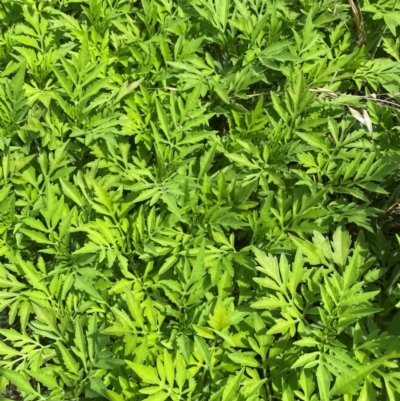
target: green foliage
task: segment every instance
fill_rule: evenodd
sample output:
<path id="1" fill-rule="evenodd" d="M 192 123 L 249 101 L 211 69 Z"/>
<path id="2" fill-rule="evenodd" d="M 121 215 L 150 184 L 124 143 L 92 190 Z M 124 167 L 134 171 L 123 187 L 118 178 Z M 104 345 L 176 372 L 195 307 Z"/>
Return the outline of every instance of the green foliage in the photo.
<path id="1" fill-rule="evenodd" d="M 400 308 L 399 195 L 400 2 L 396 0 L 178 0 L 0 0 L 0 400 L 221 401 L 347 401 L 400 400 Z"/>

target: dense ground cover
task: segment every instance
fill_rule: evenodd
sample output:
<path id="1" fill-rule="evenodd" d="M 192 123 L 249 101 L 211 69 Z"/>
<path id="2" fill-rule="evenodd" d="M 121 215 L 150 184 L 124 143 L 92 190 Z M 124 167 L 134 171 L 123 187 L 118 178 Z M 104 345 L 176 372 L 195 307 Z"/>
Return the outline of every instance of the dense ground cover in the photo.
<path id="1" fill-rule="evenodd" d="M 0 399 L 39 400 L 257 401 L 400 400 L 400 312 L 398 229 L 400 130 L 399 114 L 400 56 L 400 3 L 396 0 L 181 0 L 0 0 Z"/>

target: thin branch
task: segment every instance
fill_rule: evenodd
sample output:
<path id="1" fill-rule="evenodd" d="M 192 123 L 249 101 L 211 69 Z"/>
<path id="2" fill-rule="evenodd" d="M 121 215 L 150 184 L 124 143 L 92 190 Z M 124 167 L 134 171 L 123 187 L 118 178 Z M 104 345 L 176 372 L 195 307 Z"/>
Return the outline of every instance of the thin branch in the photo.
<path id="1" fill-rule="evenodd" d="M 388 208 L 387 208 L 381 216 L 382 217 L 383 217 L 396 207 L 400 202 L 400 197 L 398 198 L 397 198 L 395 202 Z"/>
<path id="2" fill-rule="evenodd" d="M 400 110 L 400 104 L 386 99 L 380 99 L 375 96 L 384 96 L 384 94 L 376 95 L 377 94 L 372 94 L 372 96 L 352 95 L 348 94 L 344 94 L 345 96 L 362 99 L 365 100 L 375 101 L 379 103 L 382 103 L 387 104 L 393 106 L 397 109 Z M 311 92 L 324 93 L 333 97 L 338 98 L 340 95 L 328 89 L 322 88 L 318 88 L 314 89 L 310 89 L 309 91 Z"/>

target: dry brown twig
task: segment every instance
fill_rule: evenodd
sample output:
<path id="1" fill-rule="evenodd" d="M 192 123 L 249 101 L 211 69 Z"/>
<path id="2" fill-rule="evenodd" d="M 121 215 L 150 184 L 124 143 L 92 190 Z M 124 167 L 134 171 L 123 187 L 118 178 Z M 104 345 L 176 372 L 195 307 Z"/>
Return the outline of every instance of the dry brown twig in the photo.
<path id="1" fill-rule="evenodd" d="M 363 19 L 359 4 L 357 0 L 349 0 L 356 26 L 358 34 L 358 47 L 361 48 L 366 42 L 366 34 L 365 32 Z"/>

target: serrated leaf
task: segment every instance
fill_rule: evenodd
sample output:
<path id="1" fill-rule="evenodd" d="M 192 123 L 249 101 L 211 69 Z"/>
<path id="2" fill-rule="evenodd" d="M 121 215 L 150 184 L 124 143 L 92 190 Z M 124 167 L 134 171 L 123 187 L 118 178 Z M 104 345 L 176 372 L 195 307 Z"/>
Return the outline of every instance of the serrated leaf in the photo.
<path id="1" fill-rule="evenodd" d="M 230 0 L 216 0 L 216 14 L 221 25 L 223 30 L 225 31 L 228 20 L 230 4 Z"/>
<path id="2" fill-rule="evenodd" d="M 182 335 L 178 337 L 177 342 L 179 348 L 187 363 L 190 363 L 190 357 L 191 353 L 190 346 L 190 341 L 188 337 L 186 335 L 182 334 Z"/>
<path id="3" fill-rule="evenodd" d="M 234 377 L 231 376 L 228 381 L 228 382 L 225 387 L 222 394 L 222 401 L 229 401 L 234 400 L 236 396 L 242 380 L 244 371 L 244 367 Z"/>
<path id="4" fill-rule="evenodd" d="M 339 394 L 354 394 L 357 389 L 357 387 L 364 378 L 373 372 L 382 365 L 384 359 L 378 359 L 366 365 L 360 365 L 349 374 L 344 373 L 339 376 L 334 385 L 331 391 L 331 396 Z"/>
<path id="5" fill-rule="evenodd" d="M 159 384 L 160 380 L 158 376 L 157 371 L 155 368 L 136 363 L 128 360 L 126 360 L 126 362 L 131 369 L 146 383 L 151 384 Z"/>
<path id="6" fill-rule="evenodd" d="M 156 104 L 158 120 L 161 128 L 168 138 L 170 130 L 169 129 L 169 125 L 167 115 L 160 102 L 158 101 L 160 100 L 156 100 Z"/>
<path id="7" fill-rule="evenodd" d="M 68 370 L 72 373 L 76 375 L 79 373 L 79 366 L 69 351 L 64 346 L 61 342 L 58 342 L 57 345 L 61 353 L 63 361 Z"/>
<path id="8" fill-rule="evenodd" d="M 358 276 L 359 260 L 359 247 L 357 246 L 348 264 L 345 268 L 343 278 L 343 287 L 344 285 L 343 291 L 347 291 L 356 281 Z"/>
<path id="9" fill-rule="evenodd" d="M 4 368 L 0 368 L 0 374 L 5 377 L 11 382 L 16 385 L 17 388 L 21 391 L 29 395 L 38 395 L 38 394 L 31 385 L 26 377 L 20 373 Z"/>
<path id="10" fill-rule="evenodd" d="M 140 193 L 138 197 L 137 196 L 133 202 L 134 203 L 141 202 L 145 200 L 147 200 L 151 198 L 159 192 L 160 191 L 156 188 L 151 188 L 153 189 L 147 189 Z"/>
<path id="11" fill-rule="evenodd" d="M 199 178 L 203 178 L 203 177 L 207 172 L 210 168 L 213 161 L 217 145 L 217 143 L 215 143 L 204 155 L 201 159 L 200 162 L 200 167 Z"/>
<path id="12" fill-rule="evenodd" d="M 305 354 L 301 355 L 291 367 L 291 369 L 295 369 L 299 367 L 301 367 L 309 363 L 310 362 L 315 361 L 318 356 L 319 356 L 320 352 L 312 352 L 314 353 Z"/>
<path id="13" fill-rule="evenodd" d="M 224 306 L 221 298 L 219 298 L 215 306 L 213 313 L 209 319 L 209 323 L 211 327 L 218 331 L 222 331 L 230 325 L 230 322 L 228 312 Z"/>
<path id="14" fill-rule="evenodd" d="M 333 235 L 332 248 L 333 246 L 333 256 L 334 262 L 342 268 L 346 265 L 348 256 L 350 251 L 351 239 L 349 233 L 340 225 L 335 231 Z"/>
<path id="15" fill-rule="evenodd" d="M 27 370 L 26 373 L 30 376 L 44 385 L 49 389 L 51 390 L 59 388 L 59 386 L 55 378 L 50 373 L 49 375 L 50 372 L 44 370 L 36 371 Z"/>
<path id="16" fill-rule="evenodd" d="M 22 228 L 21 227 L 20 231 L 32 240 L 40 244 L 43 244 L 54 245 L 53 242 L 48 239 L 45 235 L 40 232 L 30 230 Z"/>
<path id="17" fill-rule="evenodd" d="M 161 391 L 156 394 L 150 396 L 144 399 L 147 401 L 165 401 L 168 397 L 169 399 L 169 395 L 168 393 L 164 391 Z"/>
<path id="18" fill-rule="evenodd" d="M 88 294 L 98 300 L 103 302 L 104 301 L 100 294 L 99 293 L 95 288 L 92 283 L 85 278 L 79 275 L 75 275 L 75 281 L 74 285 L 77 290 L 80 290 Z"/>
<path id="19" fill-rule="evenodd" d="M 203 239 L 195 261 L 193 265 L 192 271 L 188 282 L 190 284 L 192 284 L 199 280 L 203 277 L 206 272 L 205 263 L 204 265 L 205 255 L 205 239 Z"/>
<path id="20" fill-rule="evenodd" d="M 204 339 L 198 336 L 194 336 L 194 339 L 196 347 L 199 353 L 200 353 L 208 368 L 211 369 L 211 364 L 210 353 L 207 345 Z"/>
<path id="21" fill-rule="evenodd" d="M 75 187 L 70 183 L 62 178 L 60 178 L 60 182 L 64 193 L 67 197 L 74 201 L 78 206 L 82 207 L 84 206 L 84 202 L 77 188 Z"/>
<path id="22" fill-rule="evenodd" d="M 229 359 L 230 359 L 234 362 L 243 366 L 247 366 L 251 367 L 256 368 L 260 367 L 260 364 L 253 356 L 244 354 L 245 353 L 237 352 L 236 353 L 232 353 L 228 355 Z"/>
<path id="23" fill-rule="evenodd" d="M 96 253 L 103 248 L 102 247 L 98 245 L 91 242 L 86 244 L 85 245 L 72 253 L 75 255 L 87 254 Z"/>
<path id="24" fill-rule="evenodd" d="M 144 323 L 142 311 L 140 304 L 131 291 L 125 287 L 125 291 L 128 307 L 131 314 L 131 315 L 139 326 L 139 327 L 143 328 L 144 327 Z"/>
<path id="25" fill-rule="evenodd" d="M 329 375 L 328 371 L 323 364 L 324 363 L 320 363 L 318 366 L 316 374 L 318 385 L 320 397 L 321 401 L 330 401 L 330 382 Z"/>
<path id="26" fill-rule="evenodd" d="M 0 341 L 0 355 L 5 355 L 3 356 L 9 357 L 4 359 L 9 359 L 7 358 L 12 357 L 18 355 L 19 353 L 18 351 L 8 346 L 2 341 Z"/>
<path id="27" fill-rule="evenodd" d="M 255 302 L 251 304 L 251 307 L 257 309 L 271 309 L 281 308 L 286 306 L 289 304 L 284 299 L 280 299 L 272 296 L 268 297 L 264 297 L 258 301 Z"/>
<path id="28" fill-rule="evenodd" d="M 296 325 L 296 321 L 292 320 L 276 319 L 276 321 L 275 325 L 270 328 L 267 332 L 267 334 L 271 335 L 276 334 L 285 334 L 285 333 Z"/>
<path id="29" fill-rule="evenodd" d="M 185 108 L 185 114 L 188 115 L 191 111 L 195 110 L 198 105 L 200 97 L 203 84 L 202 80 L 199 80 L 193 90 L 187 98 Z"/>

